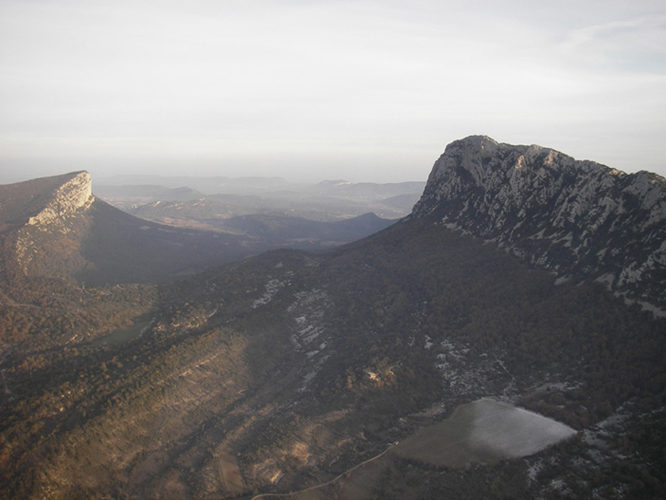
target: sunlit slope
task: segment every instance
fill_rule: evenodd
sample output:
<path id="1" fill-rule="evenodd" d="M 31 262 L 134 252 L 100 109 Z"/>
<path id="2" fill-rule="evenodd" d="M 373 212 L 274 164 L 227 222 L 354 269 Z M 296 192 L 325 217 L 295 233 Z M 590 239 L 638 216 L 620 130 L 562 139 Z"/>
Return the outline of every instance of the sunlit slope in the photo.
<path id="1" fill-rule="evenodd" d="M 588 162 L 581 164 L 543 148 L 503 145 L 475 136 L 447 148 L 412 216 L 369 237 L 327 253 L 275 250 L 162 285 L 82 287 L 16 273 L 12 283 L 0 283 L 1 376 L 4 389 L 0 401 L 0 490 L 18 499 L 122 497 L 194 499 L 245 497 L 274 492 L 299 498 L 642 498 L 666 497 L 666 410 L 666 321 L 624 300 L 625 293 L 636 299 L 660 299 L 662 262 L 661 180 L 651 175 L 629 177 Z M 431 426 L 454 414 L 461 429 L 480 422 L 456 407 L 491 396 L 558 423 L 533 427 L 534 441 L 543 444 L 552 430 L 569 426 L 577 435 L 546 448 L 515 445 L 525 453 L 466 455 L 469 442 L 451 442 L 444 431 L 436 436 L 465 460 L 455 463 L 433 459 L 431 446 L 401 456 L 410 443 L 425 441 Z M 161 226 L 147 224 L 125 234 L 121 225 L 95 237 L 110 244 L 86 250 L 117 251 L 107 269 L 122 269 L 125 277 L 163 262 L 157 253 L 144 269 L 133 267 L 125 251 L 160 240 L 165 248 L 176 239 Z M 497 447 L 495 430 L 508 427 L 484 420 L 471 435 L 478 450 Z M 86 221 L 91 227 L 109 218 L 116 221 L 113 210 L 103 209 Z M 538 201 L 552 195 L 564 202 L 557 212 Z M 582 222 L 600 209 L 605 222 L 589 226 Z M 156 234 L 163 238 L 146 242 L 136 234 Z M 636 231 L 628 221 L 637 221 L 650 232 Z"/>
<path id="2" fill-rule="evenodd" d="M 580 441 L 554 450 L 540 470 L 583 488 L 593 473 L 612 489 L 618 485 L 609 451 L 622 444 L 625 454 L 640 453 L 641 460 L 626 478 L 637 477 L 649 463 L 652 477 L 662 477 L 659 440 L 647 446 L 640 437 L 661 424 L 640 417 L 661 407 L 664 395 L 665 325 L 593 286 L 556 286 L 550 273 L 531 271 L 496 247 L 427 222 L 400 223 L 366 240 L 321 256 L 279 250 L 160 288 L 147 329 L 132 341 L 94 346 L 43 351 L 40 373 L 51 374 L 45 386 L 30 383 L 30 357 L 13 360 L 8 390 L 27 396 L 8 400 L 2 410 L 5 442 L 32 444 L 6 447 L 3 466 L 7 488 L 19 498 L 37 498 L 49 491 L 80 498 L 117 492 L 148 497 L 191 498 L 230 497 L 240 492 L 296 490 L 328 481 L 453 410 L 458 404 L 486 396 L 505 397 L 585 432 L 620 409 L 626 413 L 623 428 L 607 435 L 606 449 L 595 448 L 595 464 L 580 458 Z M 392 458 L 393 481 L 372 483 L 370 491 L 434 491 L 416 477 L 427 477 L 428 465 L 404 475 L 402 459 Z M 528 480 L 529 456 L 509 465 L 523 499 L 533 497 L 544 484 Z M 491 482 L 492 469 L 468 478 L 477 488 Z M 575 473 L 559 468 L 575 455 L 581 462 Z M 455 489 L 468 484 L 456 475 Z"/>

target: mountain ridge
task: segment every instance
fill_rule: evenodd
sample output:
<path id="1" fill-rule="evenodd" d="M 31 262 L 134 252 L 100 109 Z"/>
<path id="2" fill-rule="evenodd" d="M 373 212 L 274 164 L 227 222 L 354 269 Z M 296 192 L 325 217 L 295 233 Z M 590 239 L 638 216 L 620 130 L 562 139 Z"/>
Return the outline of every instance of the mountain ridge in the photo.
<path id="1" fill-rule="evenodd" d="M 645 172 L 628 174 L 588 160 L 578 160 L 552 149 L 539 146 L 518 146 L 500 143 L 486 136 L 471 136 L 450 144 L 434 165 L 423 195 L 408 218 L 431 218 L 453 229 L 463 230 L 483 239 L 497 242 L 506 250 L 532 265 L 554 272 L 560 280 L 593 280 L 603 283 L 616 293 L 666 311 L 666 303 L 662 284 L 666 278 L 666 180 L 656 174 Z"/>
<path id="2" fill-rule="evenodd" d="M 37 276 L 66 279 L 91 286 L 121 283 L 152 283 L 163 282 L 275 248 L 295 247 L 319 251 L 364 237 L 395 222 L 391 220 L 368 216 L 349 219 L 345 224 L 310 221 L 289 215 L 261 214 L 222 219 L 218 227 L 204 220 L 184 220 L 193 226 L 177 226 L 140 218 L 116 208 L 92 194 L 92 179 L 88 172 L 82 171 L 0 186 L 0 241 L 2 248 L 0 270 L 7 276 Z M 169 190 L 189 196 L 192 192 L 187 188 Z M 184 204 L 176 204 L 174 216 L 178 216 Z"/>
<path id="3" fill-rule="evenodd" d="M 84 209 L 95 200 L 92 194 L 92 181 L 87 171 L 79 171 L 51 177 L 46 177 L 0 186 L 0 231 L 12 225 L 27 224 L 41 226 L 55 221 L 60 217 L 65 217 L 80 209 Z"/>
<path id="4" fill-rule="evenodd" d="M 85 258 L 78 252 L 81 236 L 91 227 L 86 215 L 97 199 L 92 195 L 92 181 L 87 171 L 80 171 L 53 177 L 36 179 L 1 187 L 0 194 L 3 203 L 0 212 L 0 236 L 2 240 L 4 268 L 6 272 L 12 268 L 26 275 L 32 273 L 43 274 L 60 277 L 67 277 L 86 267 Z"/>
<path id="5" fill-rule="evenodd" d="M 453 173 L 436 171 L 421 204 L 411 217 L 370 236 L 327 252 L 312 253 L 290 249 L 275 250 L 157 285 L 78 286 L 58 280 L 25 279 L 22 290 L 0 281 L 7 300 L 0 302 L 0 381 L 0 489 L 18 500 L 47 498 L 250 499 L 268 494 L 299 500 L 307 496 L 348 499 L 385 498 L 531 499 L 536 498 L 664 498 L 666 494 L 666 321 L 627 304 L 595 283 L 556 280 L 552 273 L 516 258 L 499 239 L 477 236 L 482 228 L 525 230 L 550 215 L 547 189 L 526 208 L 525 221 L 518 228 L 510 210 L 526 195 L 518 188 L 513 206 L 495 194 L 492 216 L 472 210 L 475 203 L 482 209 L 487 186 L 510 184 L 499 172 L 506 162 L 526 168 L 551 154 L 543 148 L 501 146 L 484 137 L 469 146 L 469 160 L 451 158 Z M 465 403 L 491 397 L 571 426 L 578 435 L 534 454 L 488 462 L 471 458 L 466 467 L 448 466 L 429 453 L 463 450 L 432 427 Z M 137 236 L 154 230 L 180 259 L 191 255 L 175 229 L 122 215 L 102 203 L 89 207 L 101 247 L 115 250 L 114 267 L 134 278 L 156 259 L 149 246 L 142 251 L 151 261 L 131 261 L 123 252 L 146 242 Z M 428 449 L 406 455 L 415 439 Z M 457 185 L 456 197 L 436 198 Z M 515 187 L 536 185 L 530 173 L 528 181 Z M 504 441 L 523 442 L 525 437 L 508 438 Z M 639 232 L 626 233 L 640 242 Z"/>

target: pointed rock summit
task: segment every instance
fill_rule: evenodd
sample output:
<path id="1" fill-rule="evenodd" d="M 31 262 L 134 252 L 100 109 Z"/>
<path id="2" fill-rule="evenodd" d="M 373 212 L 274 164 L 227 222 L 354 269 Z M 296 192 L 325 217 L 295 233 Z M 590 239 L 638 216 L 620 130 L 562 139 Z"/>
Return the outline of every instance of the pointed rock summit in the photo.
<path id="1" fill-rule="evenodd" d="M 628 174 L 591 161 L 580 161 L 550 148 L 499 143 L 486 136 L 472 136 L 451 143 L 434 165 L 422 197 L 413 210 L 410 218 L 431 218 L 451 228 L 465 231 L 475 236 L 493 241 L 532 265 L 552 271 L 561 279 L 594 280 L 604 283 L 613 291 L 665 311 L 666 255 L 666 179 L 648 171 Z"/>
<path id="2" fill-rule="evenodd" d="M 0 186 L 0 240 L 2 244 L 2 269 L 6 274 L 18 271 L 24 275 L 40 275 L 56 277 L 68 277 L 86 267 L 88 263 L 79 251 L 82 237 L 90 227 L 88 212 L 95 201 L 92 192 L 92 181 L 88 172 L 81 171 L 58 176 L 35 179 L 18 183 Z"/>
<path id="3" fill-rule="evenodd" d="M 89 208 L 95 199 L 92 193 L 92 182 L 89 173 L 85 171 L 80 171 L 57 176 L 40 178 L 22 182 L 0 186 L 0 231 L 26 224 L 40 227 L 44 229 L 53 223 L 60 224 L 69 216 Z"/>
<path id="4" fill-rule="evenodd" d="M 88 172 L 83 171 L 0 186 L 0 280 L 10 281 L 31 277 L 61 278 L 91 285 L 144 282 L 158 282 L 189 274 L 223 263 L 236 257 L 228 242 L 214 233 L 168 227 L 131 216 L 96 198 L 92 193 L 92 182 Z"/>
<path id="5" fill-rule="evenodd" d="M 66 180 L 58 187 L 51 192 L 49 197 L 45 200 L 45 204 L 42 210 L 34 216 L 29 218 L 28 224 L 40 227 L 46 229 L 54 224 L 62 225 L 66 220 L 68 216 L 84 211 L 91 206 L 95 198 L 92 194 L 92 181 L 88 172 L 82 171 L 66 176 Z"/>

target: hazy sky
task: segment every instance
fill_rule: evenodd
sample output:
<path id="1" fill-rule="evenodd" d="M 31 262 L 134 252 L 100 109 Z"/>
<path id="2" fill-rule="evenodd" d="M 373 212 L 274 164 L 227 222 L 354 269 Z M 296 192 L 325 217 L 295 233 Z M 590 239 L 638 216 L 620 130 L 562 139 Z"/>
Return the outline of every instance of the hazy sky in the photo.
<path id="1" fill-rule="evenodd" d="M 391 182 L 424 179 L 448 142 L 473 134 L 486 134 L 501 142 L 549 146 L 580 159 L 591 159 L 625 171 L 650 170 L 666 175 L 666 2 L 662 0 L 492 1 L 346 0 L 0 0 L 0 183 L 84 169 L 99 177 L 119 173 L 148 173 L 233 176 L 278 175 L 292 181 L 343 178 L 353 181 Z"/>

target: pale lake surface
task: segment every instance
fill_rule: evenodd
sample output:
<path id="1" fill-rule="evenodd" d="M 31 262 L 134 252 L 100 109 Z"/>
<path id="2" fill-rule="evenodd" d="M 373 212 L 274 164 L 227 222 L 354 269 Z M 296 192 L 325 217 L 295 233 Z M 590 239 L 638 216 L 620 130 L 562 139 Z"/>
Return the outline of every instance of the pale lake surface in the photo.
<path id="1" fill-rule="evenodd" d="M 482 399 L 458 407 L 448 419 L 438 424 L 424 428 L 398 445 L 394 450 L 400 455 L 439 465 L 454 467 L 465 467 L 472 463 L 492 463 L 501 459 L 528 456 L 576 434 L 575 430 L 557 421 L 506 403 L 490 399 Z"/>

